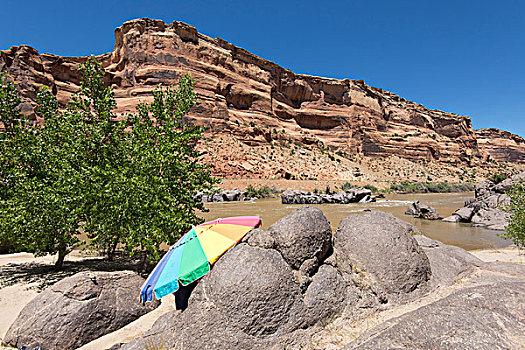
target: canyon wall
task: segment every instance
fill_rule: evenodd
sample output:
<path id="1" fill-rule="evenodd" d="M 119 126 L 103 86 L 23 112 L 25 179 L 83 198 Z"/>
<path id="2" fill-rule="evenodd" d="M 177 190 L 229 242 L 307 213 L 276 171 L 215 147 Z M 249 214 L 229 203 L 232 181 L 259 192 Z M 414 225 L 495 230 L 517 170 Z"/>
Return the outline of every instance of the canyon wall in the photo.
<path id="1" fill-rule="evenodd" d="M 477 163 L 486 159 L 489 153 L 497 160 L 525 161 L 525 144 L 517 143 L 513 152 L 505 153 L 506 143 L 480 142 L 468 117 L 429 109 L 384 90 L 372 87 L 359 80 L 341 80 L 296 74 L 219 38 L 213 39 L 200 33 L 192 26 L 179 22 L 167 24 L 160 20 L 136 19 L 125 23 L 115 30 L 115 47 L 112 52 L 97 56 L 107 70 L 107 83 L 114 87 L 119 114 L 133 110 L 138 102 L 151 100 L 151 91 L 159 84 L 175 84 L 182 74 L 191 74 L 196 83 L 196 87 L 201 103 L 193 109 L 190 118 L 199 123 L 208 126 L 208 133 L 229 135 L 251 146 L 261 145 L 276 140 L 329 147 L 349 153 L 357 153 L 373 157 L 393 155 L 413 160 L 432 160 L 451 163 Z M 48 54 L 40 54 L 30 46 L 19 46 L 0 52 L 0 68 L 16 81 L 25 101 L 22 108 L 24 114 L 33 115 L 33 98 L 41 85 L 49 85 L 61 103 L 65 103 L 71 94 L 78 90 L 79 83 L 78 64 L 85 61 L 86 57 L 64 57 Z M 507 134 L 497 136 L 505 140 Z"/>
<path id="2" fill-rule="evenodd" d="M 475 131 L 479 146 L 490 155 L 492 159 L 499 161 L 521 162 L 522 164 L 525 160 L 525 140 L 521 137 L 512 133 L 493 128 L 486 129 L 481 129 Z"/>

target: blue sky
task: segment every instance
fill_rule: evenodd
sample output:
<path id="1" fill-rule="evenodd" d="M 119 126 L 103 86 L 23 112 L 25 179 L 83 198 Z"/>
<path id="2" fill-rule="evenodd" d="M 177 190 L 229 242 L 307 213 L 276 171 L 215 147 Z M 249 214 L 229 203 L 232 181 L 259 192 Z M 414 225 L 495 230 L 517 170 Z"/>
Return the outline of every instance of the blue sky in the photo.
<path id="1" fill-rule="evenodd" d="M 0 16 L 0 51 L 13 45 L 28 44 L 43 52 L 69 56 L 95 54 L 111 51 L 114 45 L 113 29 L 127 20 L 142 17 L 158 18 L 168 22 L 177 20 L 192 24 L 201 32 L 212 37 L 220 37 L 296 72 L 338 78 L 364 79 L 368 84 L 388 90 L 429 107 L 470 116 L 475 128 L 496 127 L 525 136 L 525 1 L 510 0 L 490 1 L 443 0 L 385 1 L 265 1 L 111 1 L 20 1 L 3 1 Z"/>

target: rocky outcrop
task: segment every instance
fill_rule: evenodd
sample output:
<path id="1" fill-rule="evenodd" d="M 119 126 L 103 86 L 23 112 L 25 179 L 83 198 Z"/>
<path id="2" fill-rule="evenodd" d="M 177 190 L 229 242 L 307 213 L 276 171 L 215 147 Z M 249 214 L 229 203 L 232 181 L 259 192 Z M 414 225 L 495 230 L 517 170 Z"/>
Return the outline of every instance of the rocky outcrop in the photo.
<path id="1" fill-rule="evenodd" d="M 335 203 L 341 204 L 356 203 L 358 202 L 363 203 L 374 202 L 376 201 L 376 197 L 372 195 L 371 190 L 357 187 L 346 191 L 341 191 L 328 194 L 320 194 L 297 190 L 286 190 L 281 195 L 282 204 L 312 204 Z"/>
<path id="2" fill-rule="evenodd" d="M 65 349 L 72 349 L 77 348 L 95 339 L 119 329 L 155 308 L 158 302 L 145 306 L 140 304 L 137 297 L 137 292 L 144 281 L 141 277 L 130 271 L 121 272 L 81 272 L 73 276 L 64 279 L 45 290 L 26 305 L 8 331 L 3 341 L 5 344 L 18 348 Z"/>
<path id="3" fill-rule="evenodd" d="M 440 300 L 387 322 L 360 337 L 345 349 L 487 349 L 520 349 L 524 344 L 525 324 L 522 303 L 525 299 L 525 283 L 521 280 L 511 280 L 503 282 L 497 282 L 487 285 L 472 287 L 454 293 Z"/>
<path id="4" fill-rule="evenodd" d="M 510 202 L 510 197 L 504 193 L 515 183 L 519 181 L 525 181 L 525 173 L 520 173 L 497 184 L 489 180 L 484 181 L 476 185 L 475 192 L 475 198 L 465 203 L 465 207 L 458 209 L 450 216 L 442 220 L 455 223 L 462 222 L 472 223 L 473 225 L 483 227 L 494 230 L 504 230 L 507 223 L 507 213 L 502 211 L 502 207 Z"/>
<path id="5" fill-rule="evenodd" d="M 436 220 L 441 219 L 435 208 L 426 205 L 419 202 L 420 201 L 414 201 L 407 209 L 404 214 L 413 216 L 417 218 L 420 218 L 430 220 Z"/>
<path id="6" fill-rule="evenodd" d="M 458 247 L 447 245 L 435 240 L 429 238 L 423 235 L 415 235 L 414 237 L 429 260 L 432 273 L 430 282 L 433 287 L 440 287 L 453 285 L 458 280 L 471 274 L 479 267 L 484 266 L 483 262 L 463 249 Z"/>
<path id="7" fill-rule="evenodd" d="M 114 88 L 119 114 L 134 110 L 139 101 L 150 100 L 152 90 L 159 84 L 174 84 L 182 74 L 190 73 L 196 82 L 196 90 L 202 103 L 193 109 L 189 119 L 207 127 L 210 135 L 226 135 L 253 146 L 267 144 L 273 141 L 317 145 L 373 157 L 392 155 L 415 160 L 434 160 L 442 162 L 474 162 L 487 156 L 479 148 L 469 117 L 426 108 L 390 92 L 370 86 L 359 80 L 341 80 L 296 74 L 219 38 L 214 39 L 197 32 L 196 28 L 180 22 L 168 24 L 161 21 L 143 18 L 126 22 L 115 30 L 115 47 L 112 52 L 97 56 L 107 70 L 106 82 Z M 18 82 L 18 87 L 25 99 L 22 109 L 25 114 L 33 115 L 34 99 L 37 89 L 47 84 L 63 105 L 79 87 L 78 65 L 87 57 L 61 57 L 49 54 L 40 54 L 30 46 L 18 46 L 0 52 L 0 69 Z M 244 162 L 242 173 L 254 171 L 254 165 Z M 281 176 L 292 176 L 288 171 L 282 170 Z M 493 153 L 498 152 L 499 146 L 493 145 Z M 228 166 L 228 159 L 219 163 Z"/>
<path id="8" fill-rule="evenodd" d="M 248 201 L 257 199 L 258 198 L 247 197 L 248 192 L 238 189 L 234 189 L 230 190 L 217 190 L 217 192 L 207 193 L 200 191 L 192 198 L 198 202 L 205 202 L 203 203 L 212 202 L 219 202 L 242 201 Z"/>
<path id="9" fill-rule="evenodd" d="M 481 129 L 475 131 L 479 146 L 481 150 L 487 153 L 496 161 L 525 162 L 525 140 L 521 137 L 512 133 L 493 128 L 486 129 Z"/>

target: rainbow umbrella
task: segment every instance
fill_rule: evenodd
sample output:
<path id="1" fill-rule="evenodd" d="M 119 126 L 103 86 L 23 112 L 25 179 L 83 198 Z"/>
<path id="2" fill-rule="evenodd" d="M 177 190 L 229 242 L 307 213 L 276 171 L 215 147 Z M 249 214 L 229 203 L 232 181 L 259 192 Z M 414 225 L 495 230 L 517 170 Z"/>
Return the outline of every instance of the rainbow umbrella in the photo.
<path id="1" fill-rule="evenodd" d="M 223 253 L 235 245 L 252 229 L 260 224 L 261 220 L 258 216 L 242 216 L 214 220 L 194 227 L 187 233 L 174 245 L 170 248 L 151 273 L 141 288 L 140 301 L 144 302 L 153 300 L 153 293 L 159 299 L 179 289 L 179 283 L 185 286 L 202 277 L 210 271 L 210 265 L 216 262 Z"/>

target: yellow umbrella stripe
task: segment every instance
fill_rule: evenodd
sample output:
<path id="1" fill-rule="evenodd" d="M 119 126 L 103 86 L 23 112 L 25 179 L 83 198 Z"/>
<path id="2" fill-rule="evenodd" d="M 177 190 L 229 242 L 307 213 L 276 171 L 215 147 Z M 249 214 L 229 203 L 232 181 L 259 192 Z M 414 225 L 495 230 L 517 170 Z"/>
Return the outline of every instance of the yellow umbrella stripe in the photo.
<path id="1" fill-rule="evenodd" d="M 235 242 L 239 242 L 245 234 L 253 228 L 253 227 L 246 226 L 233 224 L 225 224 L 219 223 L 219 224 L 207 226 L 203 226 L 203 231 L 208 230 L 213 231 L 227 237 Z M 200 238 L 198 231 L 196 235 Z M 201 227 L 199 225 L 196 229 Z"/>
<path id="2" fill-rule="evenodd" d="M 195 230 L 200 243 L 206 257 L 211 264 L 215 263 L 218 258 L 227 250 L 235 245 L 237 242 L 221 234 L 216 232 L 211 229 L 203 229 L 199 227 L 196 227 Z"/>

